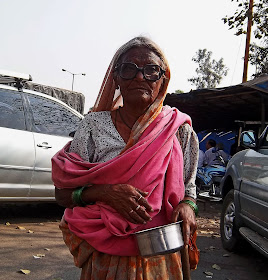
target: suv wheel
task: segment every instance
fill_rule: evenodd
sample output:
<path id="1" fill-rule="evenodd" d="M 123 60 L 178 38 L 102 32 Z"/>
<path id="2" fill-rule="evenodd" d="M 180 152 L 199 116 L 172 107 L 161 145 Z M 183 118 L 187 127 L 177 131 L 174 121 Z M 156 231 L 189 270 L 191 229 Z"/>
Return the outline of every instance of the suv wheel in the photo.
<path id="1" fill-rule="evenodd" d="M 240 240 L 238 231 L 235 224 L 235 213 L 234 194 L 234 190 L 230 190 L 224 199 L 223 204 L 221 215 L 220 229 L 221 237 L 222 244 L 225 249 L 229 251 L 233 251 L 238 248 L 237 247 L 239 243 Z"/>

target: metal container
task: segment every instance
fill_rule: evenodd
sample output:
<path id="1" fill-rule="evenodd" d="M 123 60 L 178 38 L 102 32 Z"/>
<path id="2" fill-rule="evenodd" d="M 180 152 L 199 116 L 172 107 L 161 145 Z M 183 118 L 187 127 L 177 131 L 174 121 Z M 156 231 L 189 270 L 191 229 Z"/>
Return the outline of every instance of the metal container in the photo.
<path id="1" fill-rule="evenodd" d="M 181 221 L 177 222 L 166 225 L 152 228 L 140 231 L 135 233 L 137 241 L 141 256 L 146 256 L 146 257 L 171 253 L 178 251 L 182 248 L 184 244 L 181 229 Z"/>

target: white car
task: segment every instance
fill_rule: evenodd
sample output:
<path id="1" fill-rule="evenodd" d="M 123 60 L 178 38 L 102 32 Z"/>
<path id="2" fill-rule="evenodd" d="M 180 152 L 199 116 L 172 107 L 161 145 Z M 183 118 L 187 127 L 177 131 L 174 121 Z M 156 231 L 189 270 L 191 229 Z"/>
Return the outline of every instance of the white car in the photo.
<path id="1" fill-rule="evenodd" d="M 63 102 L 48 95 L 37 92 L 14 87 L 1 84 L 0 87 L 0 179 L 0 202 L 32 202 L 42 201 L 44 202 L 55 201 L 54 192 L 54 186 L 51 177 L 51 159 L 55 153 L 61 149 L 64 145 L 72 139 L 70 136 L 77 128 L 83 116 Z"/>

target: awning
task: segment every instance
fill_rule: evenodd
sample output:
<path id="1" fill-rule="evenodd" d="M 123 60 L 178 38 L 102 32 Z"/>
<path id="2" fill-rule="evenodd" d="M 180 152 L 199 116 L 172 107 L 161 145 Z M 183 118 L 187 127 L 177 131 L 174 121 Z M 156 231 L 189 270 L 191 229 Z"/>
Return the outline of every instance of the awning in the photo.
<path id="1" fill-rule="evenodd" d="M 177 108 L 181 111 L 191 116 L 193 122 L 193 126 L 196 132 L 211 129 L 237 129 L 238 127 L 237 121 L 245 122 L 246 121 L 262 123 L 261 124 L 263 128 L 268 119 L 268 74 L 245 83 L 243 83 L 233 86 L 221 88 L 206 89 L 194 90 L 187 93 L 177 94 L 167 94 L 164 103 Z"/>

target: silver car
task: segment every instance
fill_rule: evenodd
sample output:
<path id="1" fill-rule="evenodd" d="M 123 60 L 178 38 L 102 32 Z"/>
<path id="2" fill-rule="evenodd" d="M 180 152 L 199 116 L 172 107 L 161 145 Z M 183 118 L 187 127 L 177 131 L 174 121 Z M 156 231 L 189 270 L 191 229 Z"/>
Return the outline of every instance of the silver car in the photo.
<path id="1" fill-rule="evenodd" d="M 75 131 L 83 117 L 82 115 L 64 103 L 48 95 L 28 90 L 18 90 L 17 88 L 5 85 L 0 85 L 0 181 L 0 202 L 15 202 L 22 201 L 26 202 L 41 201 L 47 202 L 55 200 L 53 183 L 51 179 L 51 159 L 53 155 L 72 139 L 69 135 Z"/>
<path id="2" fill-rule="evenodd" d="M 256 141 L 253 132 L 243 132 L 241 138 L 241 144 L 248 149 L 236 153 L 228 164 L 226 173 L 221 182 L 222 193 L 223 199 L 223 203 L 220 228 L 223 247 L 229 251 L 233 251 L 241 248 L 242 241 L 245 240 L 261 253 L 268 258 L 268 128 L 267 126 L 260 138 Z"/>

